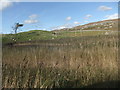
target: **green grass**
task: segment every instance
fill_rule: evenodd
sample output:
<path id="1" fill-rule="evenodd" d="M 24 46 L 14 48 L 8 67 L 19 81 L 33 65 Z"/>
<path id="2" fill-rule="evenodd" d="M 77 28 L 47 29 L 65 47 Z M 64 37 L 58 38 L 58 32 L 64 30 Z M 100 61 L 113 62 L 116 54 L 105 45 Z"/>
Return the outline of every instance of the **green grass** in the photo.
<path id="1" fill-rule="evenodd" d="M 46 40 L 59 39 L 66 38 L 77 37 L 88 36 L 92 36 L 105 35 L 106 31 L 89 31 L 85 32 L 75 31 L 76 32 L 65 31 L 57 32 L 57 34 L 55 35 L 52 34 L 53 31 L 49 31 L 35 30 L 31 30 L 33 31 L 24 32 L 16 34 L 6 34 L 2 35 L 2 42 L 4 46 L 4 44 L 13 43 L 18 43 L 30 41 L 30 42 L 33 41 Z M 109 33 L 113 31 L 108 31 L 108 33 Z"/>
<path id="2" fill-rule="evenodd" d="M 32 30 L 34 31 L 22 32 L 24 33 L 13 34 L 3 35 L 3 43 L 17 42 L 22 42 L 29 41 L 29 39 L 34 40 L 45 39 L 43 40 L 50 38 L 50 36 L 51 32 L 47 31 L 38 30 L 40 31 L 36 30 Z M 17 41 L 12 40 L 14 39 Z M 44 36 L 45 36 L 45 37 L 44 38 Z"/>

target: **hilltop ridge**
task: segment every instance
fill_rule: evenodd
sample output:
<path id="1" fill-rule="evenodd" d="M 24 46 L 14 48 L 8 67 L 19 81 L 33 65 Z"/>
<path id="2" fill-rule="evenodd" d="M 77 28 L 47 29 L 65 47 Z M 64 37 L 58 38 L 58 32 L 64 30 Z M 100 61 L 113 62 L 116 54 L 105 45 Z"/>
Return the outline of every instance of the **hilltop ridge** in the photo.
<path id="1" fill-rule="evenodd" d="M 118 23 L 119 25 L 118 21 L 120 21 L 120 19 L 113 19 L 109 20 L 104 20 L 95 22 L 87 23 L 89 24 L 79 25 L 72 28 L 66 28 L 58 30 L 53 30 L 56 31 L 63 31 L 66 30 L 71 31 L 75 30 L 73 31 L 77 30 L 75 31 L 80 30 L 118 30 Z"/>

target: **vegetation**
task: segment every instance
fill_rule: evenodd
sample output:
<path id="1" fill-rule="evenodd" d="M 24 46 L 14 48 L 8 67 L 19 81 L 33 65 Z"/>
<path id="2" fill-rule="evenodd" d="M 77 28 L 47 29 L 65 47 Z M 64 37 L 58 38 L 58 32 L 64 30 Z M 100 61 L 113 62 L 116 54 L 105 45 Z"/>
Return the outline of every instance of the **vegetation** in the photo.
<path id="1" fill-rule="evenodd" d="M 2 87 L 5 88 L 92 88 L 103 88 L 101 87 L 108 88 L 115 88 L 119 87 L 118 83 L 120 83 L 120 79 L 118 71 L 120 70 L 119 66 L 118 65 L 118 50 L 120 43 L 118 37 L 119 32 L 116 32 L 117 28 L 117 26 L 113 25 L 111 29 L 109 28 L 105 30 L 103 30 L 104 28 L 109 26 L 111 24 L 107 23 L 104 27 L 100 25 L 92 26 L 81 29 L 80 30 L 79 25 L 77 29 L 72 28 L 67 30 L 50 31 L 34 30 L 26 32 L 24 32 L 16 34 L 6 34 L 0 35 L 0 40 L 2 37 L 2 45 L 3 43 L 2 52 L 2 75 L 3 73 L 2 82 Z M 96 29 L 96 31 L 91 31 L 91 29 Z M 104 31 L 99 31 L 97 30 L 101 29 Z M 83 29 L 87 30 L 89 31 L 83 31 L 85 30 Z"/>
<path id="2" fill-rule="evenodd" d="M 49 31 L 35 30 L 31 30 L 33 31 L 24 32 L 16 34 L 3 34 L 2 37 L 2 42 L 3 40 L 2 44 L 5 45 L 11 43 L 16 43 L 29 42 L 33 42 L 37 41 L 36 42 L 40 40 L 52 40 L 56 39 L 54 40 L 59 39 L 57 40 L 61 39 L 75 37 L 88 36 L 92 36 L 105 35 L 106 33 L 106 32 L 110 35 L 116 34 L 119 32 L 109 31 L 80 31 L 82 30 L 78 31 L 73 30 L 75 31 L 57 31 L 55 35 L 52 33 L 55 31 Z"/>
<path id="3" fill-rule="evenodd" d="M 118 81 L 120 80 L 118 77 L 118 58 L 117 60 L 118 54 L 118 48 L 120 44 L 118 44 L 118 39 L 116 35 L 100 35 L 96 36 L 91 36 L 73 37 L 69 37 L 51 40 L 40 40 L 36 42 L 34 40 L 30 45 L 26 45 L 7 46 L 3 47 L 3 65 L 2 63 L 3 71 L 3 75 L 2 79 L 3 83 L 3 88 L 68 88 L 66 87 L 73 88 L 86 88 L 96 83 L 102 82 L 106 82 L 108 83 L 104 86 L 107 88 L 114 87 L 118 87 Z M 111 86 L 110 82 L 112 81 L 116 81 Z M 98 87 L 103 87 L 101 83 Z M 36 45 L 31 45 L 35 43 L 39 43 Z M 94 86 L 91 87 L 97 87 L 96 85 Z"/>

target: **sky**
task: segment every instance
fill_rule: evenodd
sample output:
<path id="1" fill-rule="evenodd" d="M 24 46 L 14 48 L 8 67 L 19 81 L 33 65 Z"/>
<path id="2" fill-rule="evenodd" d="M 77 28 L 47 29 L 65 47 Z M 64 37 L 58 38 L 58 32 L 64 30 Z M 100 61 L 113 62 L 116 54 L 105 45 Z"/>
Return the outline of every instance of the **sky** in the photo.
<path id="1" fill-rule="evenodd" d="M 118 3 L 116 2 L 3 2 L 1 7 L 1 4 L 0 7 L 0 15 L 2 15 L 2 33 L 13 33 L 12 30 L 13 25 L 18 22 L 19 23 L 24 24 L 24 26 L 19 29 L 19 32 L 22 32 L 32 30 L 49 30 L 47 31 L 58 29 L 66 28 L 70 28 L 75 26 L 82 25 L 88 23 L 93 22 L 110 19 L 114 19 L 118 18 Z"/>

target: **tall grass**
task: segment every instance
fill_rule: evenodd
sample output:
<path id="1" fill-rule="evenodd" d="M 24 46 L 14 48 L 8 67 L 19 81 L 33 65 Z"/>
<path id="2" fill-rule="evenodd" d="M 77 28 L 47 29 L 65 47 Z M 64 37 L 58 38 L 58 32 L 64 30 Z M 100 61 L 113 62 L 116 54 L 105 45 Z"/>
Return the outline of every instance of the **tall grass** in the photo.
<path id="1" fill-rule="evenodd" d="M 2 79 L 3 84 L 2 87 L 5 88 L 64 88 L 69 87 L 74 88 L 72 87 L 79 88 L 83 88 L 89 85 L 90 85 L 101 82 L 110 81 L 117 81 L 119 80 L 118 75 L 118 46 L 119 48 L 118 40 L 117 36 L 95 36 L 93 37 L 69 38 L 62 39 L 49 41 L 50 40 L 44 41 L 34 42 L 35 45 L 31 45 L 34 43 L 30 42 L 31 46 L 27 45 L 21 45 L 10 47 L 3 47 L 3 81 Z M 105 87 L 115 87 L 117 86 L 113 86 L 109 85 Z"/>

